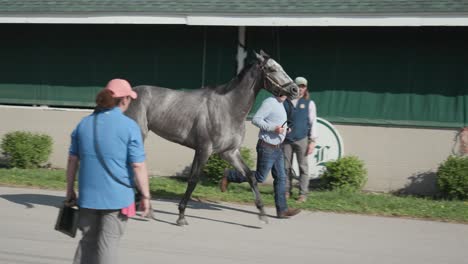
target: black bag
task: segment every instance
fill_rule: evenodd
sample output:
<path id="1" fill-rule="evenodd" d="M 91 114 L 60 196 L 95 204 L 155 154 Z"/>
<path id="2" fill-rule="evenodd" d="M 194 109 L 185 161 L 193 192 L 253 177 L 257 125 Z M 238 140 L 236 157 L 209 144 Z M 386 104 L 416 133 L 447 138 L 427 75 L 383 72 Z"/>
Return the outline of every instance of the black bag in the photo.
<path id="1" fill-rule="evenodd" d="M 64 203 L 60 209 L 58 217 L 55 226 L 55 230 L 56 230 L 65 234 L 73 238 L 76 236 L 77 226 L 78 228 L 79 214 L 79 208 L 76 206 L 70 206 L 65 203 Z"/>

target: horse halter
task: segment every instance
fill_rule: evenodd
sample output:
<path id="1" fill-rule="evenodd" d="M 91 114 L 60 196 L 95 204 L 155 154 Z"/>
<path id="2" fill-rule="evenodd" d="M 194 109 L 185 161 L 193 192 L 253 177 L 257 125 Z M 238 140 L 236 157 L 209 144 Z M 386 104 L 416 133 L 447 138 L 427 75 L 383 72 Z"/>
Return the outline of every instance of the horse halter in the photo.
<path id="1" fill-rule="evenodd" d="M 262 63 L 260 66 L 261 69 L 265 76 L 264 81 L 264 87 L 267 87 L 267 83 L 266 80 L 268 80 L 273 87 L 277 88 L 277 92 L 272 91 L 270 91 L 276 95 L 274 96 L 282 96 L 281 91 L 282 91 L 287 87 L 294 83 L 293 82 L 289 82 L 285 84 L 282 85 L 280 84 L 272 77 L 270 72 L 266 71 L 266 67 L 265 66 L 267 62 L 270 58 L 267 57 Z"/>

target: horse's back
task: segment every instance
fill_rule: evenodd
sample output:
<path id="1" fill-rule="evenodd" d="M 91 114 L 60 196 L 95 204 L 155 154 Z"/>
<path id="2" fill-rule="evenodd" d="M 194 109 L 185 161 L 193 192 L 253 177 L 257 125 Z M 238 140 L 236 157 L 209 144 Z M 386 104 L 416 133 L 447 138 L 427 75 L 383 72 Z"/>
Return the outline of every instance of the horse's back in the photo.
<path id="1" fill-rule="evenodd" d="M 200 118 L 206 115 L 206 107 L 202 90 L 186 91 L 175 90 L 161 87 L 143 85 L 132 88 L 138 93 L 138 98 L 132 102 L 126 114 L 137 121 L 144 133 L 150 130 L 163 137 L 171 141 L 186 145 L 190 145 L 190 140 L 189 136 L 194 130 L 194 126 L 199 123 Z"/>
<path id="2" fill-rule="evenodd" d="M 188 91 L 184 91 L 162 87 L 145 85 L 141 85 L 133 88 L 139 95 L 142 94 L 142 103 L 151 103 L 153 104 L 158 103 L 162 103 L 166 105 L 171 104 L 171 105 L 200 103 L 203 99 L 203 89 L 200 89 Z"/>
<path id="3" fill-rule="evenodd" d="M 228 106 L 231 101 L 225 96 L 217 93 L 209 88 L 205 88 L 188 91 L 175 90 L 161 87 L 142 85 L 133 88 L 138 94 L 138 98 L 132 102 L 127 112 L 130 117 L 137 121 L 145 135 L 150 130 L 164 138 L 191 148 L 196 148 L 201 141 L 206 145 L 212 145 L 216 152 L 235 147 L 241 143 L 245 132 L 245 125 L 243 119 L 238 122 L 233 119 Z"/>

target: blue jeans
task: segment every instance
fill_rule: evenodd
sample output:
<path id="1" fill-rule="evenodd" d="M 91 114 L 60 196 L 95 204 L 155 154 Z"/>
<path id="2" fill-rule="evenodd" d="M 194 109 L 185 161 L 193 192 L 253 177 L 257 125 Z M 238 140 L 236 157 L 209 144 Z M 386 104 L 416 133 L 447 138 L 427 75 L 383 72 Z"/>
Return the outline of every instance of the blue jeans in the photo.
<path id="1" fill-rule="evenodd" d="M 259 142 L 256 147 L 257 153 L 257 166 L 256 171 L 253 172 L 258 183 L 264 182 L 270 171 L 270 169 L 274 180 L 273 184 L 274 188 L 274 196 L 277 213 L 283 212 L 288 210 L 285 194 L 286 188 L 286 177 L 284 165 L 284 155 L 281 147 L 273 147 L 264 145 Z M 232 169 L 228 171 L 227 178 L 229 182 L 234 182 L 239 183 L 246 182 L 247 178 L 236 170 Z"/>

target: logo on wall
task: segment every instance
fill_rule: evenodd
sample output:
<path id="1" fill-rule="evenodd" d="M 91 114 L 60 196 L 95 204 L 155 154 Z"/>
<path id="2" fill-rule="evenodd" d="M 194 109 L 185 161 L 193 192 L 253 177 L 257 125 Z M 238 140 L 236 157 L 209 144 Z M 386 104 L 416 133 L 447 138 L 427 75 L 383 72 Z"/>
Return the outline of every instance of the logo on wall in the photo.
<path id="1" fill-rule="evenodd" d="M 315 148 L 314 153 L 308 156 L 309 170 L 309 176 L 311 179 L 320 177 L 325 169 L 325 163 L 328 161 L 335 160 L 340 158 L 344 155 L 344 151 L 343 142 L 341 137 L 336 128 L 330 123 L 324 119 L 320 118 L 317 118 L 318 128 L 318 137 Z M 297 159 L 293 157 L 293 165 L 292 165 L 296 175 L 299 176 L 299 169 Z"/>

